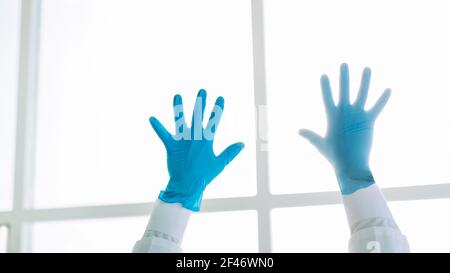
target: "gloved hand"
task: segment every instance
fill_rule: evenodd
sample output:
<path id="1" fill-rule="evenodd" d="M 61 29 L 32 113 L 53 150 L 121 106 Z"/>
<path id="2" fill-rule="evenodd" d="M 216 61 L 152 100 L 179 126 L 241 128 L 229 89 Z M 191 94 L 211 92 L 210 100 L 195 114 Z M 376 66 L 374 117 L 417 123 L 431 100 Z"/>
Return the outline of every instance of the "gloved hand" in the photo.
<path id="1" fill-rule="evenodd" d="M 161 191 L 159 195 L 159 199 L 168 203 L 180 203 L 185 208 L 194 211 L 199 211 L 203 193 L 206 187 L 239 153 L 244 147 L 244 143 L 236 143 L 228 147 L 217 157 L 213 151 L 213 141 L 224 107 L 224 100 L 222 96 L 217 99 L 206 128 L 203 128 L 203 118 L 206 100 L 206 90 L 200 90 L 197 96 L 193 113 L 192 124 L 191 128 L 188 128 L 185 123 L 182 99 L 180 95 L 176 95 L 173 100 L 176 128 L 176 135 L 171 135 L 155 117 L 150 117 L 150 122 L 153 128 L 165 146 L 167 154 L 167 163 L 170 179 L 165 191 Z"/>
<path id="2" fill-rule="evenodd" d="M 302 129 L 298 133 L 311 142 L 328 160 L 334 167 L 342 194 L 351 194 L 360 189 L 365 188 L 375 183 L 373 176 L 369 167 L 369 158 L 372 141 L 373 127 L 377 117 L 387 103 L 391 93 L 391 89 L 386 89 L 382 95 L 371 109 L 367 111 L 364 110 L 367 97 L 370 80 L 371 72 L 369 68 L 364 69 L 359 93 L 354 103 L 350 105 L 349 94 L 349 76 L 347 64 L 342 64 L 340 70 L 340 96 L 339 103 L 335 105 L 332 95 L 328 77 L 324 74 L 321 78 L 322 93 L 327 115 L 328 125 L 326 136 L 324 138 L 309 130 Z"/>

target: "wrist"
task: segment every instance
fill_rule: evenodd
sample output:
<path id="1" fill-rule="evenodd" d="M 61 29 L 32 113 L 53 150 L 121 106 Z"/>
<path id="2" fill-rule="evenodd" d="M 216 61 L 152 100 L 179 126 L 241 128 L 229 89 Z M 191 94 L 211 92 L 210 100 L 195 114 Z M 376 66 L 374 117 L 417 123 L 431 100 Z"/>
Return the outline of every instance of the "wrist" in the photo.
<path id="1" fill-rule="evenodd" d="M 340 187 L 341 193 L 344 195 L 348 195 L 353 193 L 359 190 L 359 189 L 363 189 L 375 184 L 375 180 L 371 171 L 368 167 L 367 169 L 360 169 L 349 171 L 335 171 L 336 176 Z"/>
<path id="2" fill-rule="evenodd" d="M 182 207 L 183 207 L 192 211 L 198 211 L 200 210 L 203 193 L 207 184 L 201 179 L 197 180 L 185 180 L 175 179 L 171 178 L 165 190 L 161 191 L 158 198 L 163 201 L 167 203 L 180 203 Z"/>

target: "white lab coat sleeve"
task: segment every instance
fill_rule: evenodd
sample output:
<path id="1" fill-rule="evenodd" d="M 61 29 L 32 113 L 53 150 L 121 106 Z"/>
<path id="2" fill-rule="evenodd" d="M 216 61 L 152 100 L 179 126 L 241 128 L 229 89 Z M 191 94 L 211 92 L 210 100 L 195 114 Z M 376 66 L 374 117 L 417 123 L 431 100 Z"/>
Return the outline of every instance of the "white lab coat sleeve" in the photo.
<path id="1" fill-rule="evenodd" d="M 190 217 L 191 211 L 182 207 L 179 203 L 166 203 L 160 200 L 157 200 L 154 205 L 149 222 L 142 239 L 136 242 L 133 248 L 133 253 L 175 253 L 182 252 L 181 244 L 186 227 Z"/>
<path id="2" fill-rule="evenodd" d="M 351 237 L 349 241 L 349 252 L 409 252 L 409 245 L 406 237 L 400 231 L 392 215 L 381 191 L 375 183 L 367 188 L 361 189 L 350 195 L 343 195 L 343 203 L 346 211 L 347 217 L 351 232 Z"/>

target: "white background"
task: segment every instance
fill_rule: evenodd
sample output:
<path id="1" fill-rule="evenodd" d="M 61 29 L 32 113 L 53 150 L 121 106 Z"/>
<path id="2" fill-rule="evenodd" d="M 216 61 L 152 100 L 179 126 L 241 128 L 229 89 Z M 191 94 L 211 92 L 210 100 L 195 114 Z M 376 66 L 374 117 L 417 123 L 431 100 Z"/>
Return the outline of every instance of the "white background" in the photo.
<path id="1" fill-rule="evenodd" d="M 320 88 L 320 75 L 328 74 L 337 102 L 339 71 L 339 65 L 343 62 L 349 63 L 351 96 L 356 97 L 363 68 L 369 66 L 372 70 L 372 77 L 366 109 L 370 108 L 386 88 L 392 88 L 391 99 L 377 120 L 370 164 L 377 182 L 382 187 L 390 187 L 445 183 L 449 181 L 450 135 L 450 65 L 450 35 L 446 35 L 450 24 L 448 1 L 363 1 L 359 0 L 275 1 L 265 1 L 268 102 L 271 161 L 271 190 L 275 193 L 326 191 L 335 189 L 334 175 L 327 161 L 306 141 L 298 136 L 297 131 L 301 128 L 311 129 L 323 135 L 326 129 L 326 122 Z"/>
<path id="2" fill-rule="evenodd" d="M 215 146 L 216 154 L 236 141 L 244 141 L 247 147 L 208 188 L 205 194 L 204 212 L 192 216 L 182 246 L 186 252 L 249 252 L 264 251 L 287 252 L 345 252 L 350 234 L 343 209 L 337 196 L 337 185 L 331 167 L 311 145 L 297 135 L 297 130 L 304 127 L 324 134 L 326 127 L 319 82 L 320 74 L 329 74 L 333 90 L 337 91 L 339 66 L 343 61 L 349 63 L 352 95 L 356 95 L 362 70 L 366 66 L 373 68 L 368 106 L 372 105 L 385 88 L 393 89 L 392 98 L 377 121 L 371 164 L 378 185 L 383 188 L 398 187 L 390 199 L 407 201 L 388 202 L 402 231 L 409 239 L 412 251 L 429 252 L 449 252 L 447 211 L 450 207 L 449 200 L 436 198 L 449 192 L 436 192 L 434 184 L 449 183 L 448 167 L 450 130 L 450 87 L 447 79 L 450 72 L 449 4 L 445 1 L 279 0 L 264 0 L 263 25 L 251 20 L 260 15 L 251 5 L 260 5 L 258 0 L 209 1 L 79 0 L 42 0 L 40 13 L 36 126 L 34 162 L 31 187 L 24 190 L 32 205 L 17 211 L 13 206 L 14 164 L 20 21 L 18 0 L 0 0 L 0 251 L 12 250 L 43 252 L 129 252 L 144 231 L 149 215 L 149 205 L 168 182 L 164 149 L 148 122 L 150 115 L 158 117 L 169 130 L 173 129 L 172 98 L 177 92 L 183 96 L 188 124 L 195 95 L 201 87 L 208 91 L 207 114 L 218 95 L 225 96 L 226 104 Z M 256 168 L 256 132 L 268 122 L 269 176 L 257 181 L 257 174 L 265 173 Z M 266 78 L 255 78 L 253 60 L 259 58 L 252 49 L 256 30 L 264 29 Z M 267 91 L 268 121 L 257 119 L 255 112 L 255 96 L 261 96 Z M 263 179 L 270 180 L 270 193 L 262 196 L 257 190 Z M 254 81 L 267 83 L 267 90 L 254 88 Z M 1 224 L 11 224 L 10 236 Z M 24 226 L 29 233 L 17 233 Z M 410 187 L 424 184 L 429 188 Z"/>
<path id="3" fill-rule="evenodd" d="M 170 131 L 174 128 L 172 100 L 176 93 L 182 94 L 189 125 L 194 99 L 199 89 L 205 88 L 208 93 L 207 117 L 218 95 L 225 96 L 225 110 L 214 147 L 217 154 L 234 142 L 241 141 L 247 144 L 246 151 L 217 180 L 204 197 L 246 196 L 255 194 L 254 136 L 254 112 L 253 107 L 251 33 L 249 2 L 173 1 L 132 1 L 88 0 L 66 1 L 45 0 L 42 7 L 42 17 L 38 117 L 36 183 L 36 207 L 43 207 L 152 201 L 168 182 L 164 148 L 149 125 L 148 118 L 154 114 Z M 239 173 L 239 165 L 249 171 Z M 232 13 L 234 20 L 227 20 Z"/>

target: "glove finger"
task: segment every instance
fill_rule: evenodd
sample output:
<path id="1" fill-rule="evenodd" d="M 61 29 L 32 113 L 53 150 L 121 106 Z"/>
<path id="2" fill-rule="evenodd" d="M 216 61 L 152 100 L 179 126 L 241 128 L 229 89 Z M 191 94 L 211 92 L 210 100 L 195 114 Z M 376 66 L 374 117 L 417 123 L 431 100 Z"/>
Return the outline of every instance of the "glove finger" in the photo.
<path id="1" fill-rule="evenodd" d="M 335 106 L 334 102 L 330 85 L 329 79 L 327 75 L 322 75 L 321 80 L 320 78 L 322 93 L 322 95 L 325 107 L 328 114 L 328 115 L 332 115 L 332 111 L 334 110 Z"/>
<path id="2" fill-rule="evenodd" d="M 225 166 L 229 164 L 241 151 L 245 146 L 245 144 L 241 142 L 239 142 L 231 145 L 224 150 L 218 157 L 219 160 L 223 166 Z"/>
<path id="3" fill-rule="evenodd" d="M 323 151 L 323 145 L 324 141 L 322 137 L 316 133 L 310 130 L 305 129 L 301 129 L 298 134 L 306 139 L 321 152 Z"/>
<path id="4" fill-rule="evenodd" d="M 340 68 L 340 96 L 339 105 L 343 105 L 344 106 L 349 105 L 349 76 L 348 65 L 345 63 L 343 63 Z"/>
<path id="5" fill-rule="evenodd" d="M 218 97 L 216 101 L 215 105 L 212 111 L 207 125 L 204 132 L 205 139 L 210 140 L 212 141 L 217 130 L 218 124 L 219 126 L 220 121 L 224 108 L 224 98 L 222 97 Z"/>
<path id="6" fill-rule="evenodd" d="M 392 92 L 390 89 L 386 89 L 382 95 L 375 104 L 369 112 L 375 120 L 376 118 L 381 112 L 387 103 L 391 95 L 391 91 Z"/>
<path id="7" fill-rule="evenodd" d="M 182 99 L 182 97 L 178 94 L 174 96 L 173 102 L 173 106 L 175 123 L 175 133 L 176 139 L 181 139 L 185 130 L 187 130 L 187 126 L 185 121 L 183 104 Z"/>
<path id="8" fill-rule="evenodd" d="M 192 132 L 192 139 L 195 140 L 202 140 L 203 128 L 203 117 L 206 105 L 206 97 L 207 95 L 205 90 L 201 89 L 198 93 L 195 103 L 192 119 L 192 124 L 191 128 Z"/>
<path id="9" fill-rule="evenodd" d="M 157 118 L 153 117 L 150 118 L 150 123 L 152 127 L 165 146 L 167 146 L 169 143 L 172 137 L 171 135 L 166 129 L 159 121 Z"/>
<path id="10" fill-rule="evenodd" d="M 371 72 L 370 68 L 365 68 L 362 76 L 360 88 L 357 99 L 355 101 L 355 106 L 360 108 L 364 109 L 365 104 L 368 96 L 368 91 L 370 83 L 371 76 Z"/>

